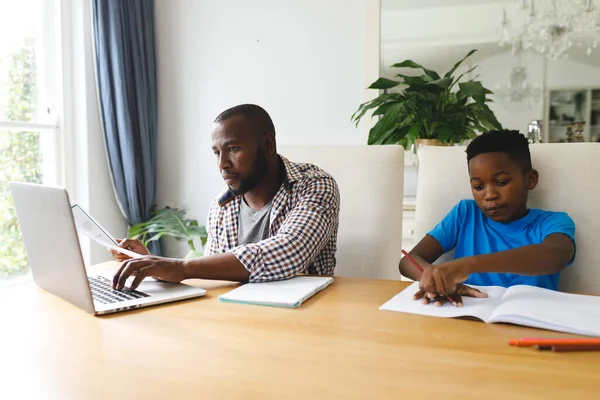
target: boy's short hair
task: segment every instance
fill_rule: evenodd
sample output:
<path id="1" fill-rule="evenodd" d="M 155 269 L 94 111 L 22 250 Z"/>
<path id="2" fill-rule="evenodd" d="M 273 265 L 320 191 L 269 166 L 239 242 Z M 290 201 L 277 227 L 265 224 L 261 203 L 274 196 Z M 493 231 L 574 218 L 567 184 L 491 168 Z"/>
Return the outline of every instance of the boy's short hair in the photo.
<path id="1" fill-rule="evenodd" d="M 492 130 L 482 134 L 476 138 L 468 145 L 466 150 L 467 156 L 467 162 L 469 163 L 471 159 L 482 153 L 499 152 L 507 153 L 511 159 L 520 165 L 524 173 L 532 170 L 532 166 L 529 145 L 526 137 L 517 130 Z"/>

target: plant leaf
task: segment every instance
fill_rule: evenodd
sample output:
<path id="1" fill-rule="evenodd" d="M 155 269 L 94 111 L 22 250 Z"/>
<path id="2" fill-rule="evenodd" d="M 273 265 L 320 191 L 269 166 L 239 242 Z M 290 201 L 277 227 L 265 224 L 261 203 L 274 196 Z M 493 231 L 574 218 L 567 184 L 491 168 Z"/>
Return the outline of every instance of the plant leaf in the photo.
<path id="1" fill-rule="evenodd" d="M 389 133 L 391 135 L 390 131 L 393 132 L 399 116 L 401 114 L 405 107 L 403 103 L 396 103 L 390 107 L 384 117 L 377 122 L 371 129 L 369 133 L 368 144 L 374 144 L 381 140 L 381 138 Z"/>
<path id="2" fill-rule="evenodd" d="M 438 139 L 442 142 L 449 142 L 450 140 L 453 136 L 455 132 L 454 131 L 451 127 L 445 125 L 441 125 L 443 126 L 438 127 L 437 131 Z"/>
<path id="3" fill-rule="evenodd" d="M 375 145 L 379 145 L 386 144 L 389 139 L 391 138 L 395 131 L 395 128 L 393 128 L 385 132 L 373 143 L 371 144 Z"/>
<path id="4" fill-rule="evenodd" d="M 400 63 L 393 64 L 390 68 L 411 68 L 422 69 L 427 75 L 436 80 L 441 78 L 440 77 L 438 73 L 437 75 L 437 72 L 424 68 L 422 65 L 418 64 L 413 61 L 408 59 Z"/>
<path id="5" fill-rule="evenodd" d="M 451 77 L 458 67 L 469 57 L 478 50 L 475 49 L 473 49 L 469 51 L 465 57 L 464 57 L 453 66 L 444 76 L 445 78 L 450 77 Z"/>
<path id="6" fill-rule="evenodd" d="M 383 104 L 376 109 L 372 114 L 372 118 L 373 117 L 380 115 L 385 114 L 389 108 L 395 104 L 396 103 L 390 102 Z"/>
<path id="7" fill-rule="evenodd" d="M 495 116 L 491 109 L 485 104 L 480 104 L 481 108 L 478 114 L 478 118 L 481 123 L 487 128 L 491 130 L 492 129 L 500 130 L 503 129 L 502 126 Z"/>
<path id="8" fill-rule="evenodd" d="M 462 92 L 466 97 L 471 97 L 478 103 L 483 104 L 485 101 L 486 89 L 482 85 L 480 81 L 469 81 L 467 82 L 463 82 L 459 83 L 460 92 Z"/>
<path id="9" fill-rule="evenodd" d="M 396 81 L 381 77 L 378 79 L 367 88 L 370 89 L 382 89 L 380 90 L 389 89 L 398 86 L 401 82 Z"/>
<path id="10" fill-rule="evenodd" d="M 423 86 L 429 83 L 434 80 L 432 78 L 426 75 L 417 76 L 413 76 L 401 74 L 397 74 L 396 76 L 402 78 L 402 84 L 405 84 L 410 86 L 413 85 L 418 85 Z"/>
<path id="11" fill-rule="evenodd" d="M 459 77 L 454 80 L 450 88 L 451 88 L 462 79 L 463 76 L 470 73 L 477 68 L 479 67 L 477 65 L 466 71 L 463 74 L 459 75 Z"/>
<path id="12" fill-rule="evenodd" d="M 451 77 L 445 77 L 440 79 L 432 81 L 427 84 L 429 86 L 433 85 L 444 89 L 448 89 L 452 83 L 452 81 L 453 81 Z"/>
<path id="13" fill-rule="evenodd" d="M 390 102 L 395 101 L 402 100 L 403 96 L 399 93 L 384 93 L 373 99 L 360 105 L 358 110 L 352 115 L 351 120 L 355 120 L 357 126 L 360 120 L 365 114 L 370 109 L 377 108 Z"/>
<path id="14" fill-rule="evenodd" d="M 202 240 L 206 241 L 207 233 L 204 226 L 200 226 L 196 220 L 185 218 L 185 211 L 178 208 L 165 207 L 165 208 L 152 212 L 151 218 L 144 222 L 134 225 L 130 228 L 128 233 L 130 238 L 138 238 L 146 245 L 151 241 L 158 240 L 164 236 L 170 236 L 179 241 L 193 241 L 194 238 L 198 237 Z"/>
<path id="15" fill-rule="evenodd" d="M 404 126 L 404 127 L 396 129 L 393 134 L 385 144 L 397 144 L 402 145 L 406 150 L 406 141 L 407 141 L 406 137 L 408 132 L 410 128 L 410 126 Z"/>
<path id="16" fill-rule="evenodd" d="M 406 135 L 409 143 L 408 142 L 409 145 L 413 143 L 415 139 L 419 138 L 419 134 L 422 127 L 422 124 L 418 122 L 411 125 Z"/>
<path id="17" fill-rule="evenodd" d="M 186 256 L 184 257 L 187 259 L 194 258 L 198 258 L 202 257 L 204 252 L 202 251 L 194 250 L 190 250 Z"/>

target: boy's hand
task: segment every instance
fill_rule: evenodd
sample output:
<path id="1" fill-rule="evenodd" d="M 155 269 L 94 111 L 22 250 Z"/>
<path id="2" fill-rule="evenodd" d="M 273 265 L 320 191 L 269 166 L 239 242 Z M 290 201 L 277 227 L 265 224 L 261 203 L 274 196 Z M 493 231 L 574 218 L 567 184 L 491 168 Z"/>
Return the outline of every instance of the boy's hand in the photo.
<path id="1" fill-rule="evenodd" d="M 457 306 L 463 306 L 462 296 L 465 296 L 479 298 L 486 298 L 488 297 L 487 293 L 481 292 L 480 290 L 468 286 L 463 284 L 457 284 L 455 292 L 449 295 L 456 303 Z M 416 300 L 422 299 L 423 304 L 427 304 L 432 303 L 436 306 L 441 306 L 447 299 L 443 295 L 439 295 L 436 293 L 426 292 L 421 289 L 416 293 L 414 294 L 413 299 Z"/>
<path id="2" fill-rule="evenodd" d="M 466 267 L 461 263 L 457 263 L 456 260 L 440 265 L 433 265 L 429 268 L 426 268 L 421 275 L 419 287 L 423 292 L 445 295 L 447 295 L 455 293 L 457 289 L 457 284 L 463 282 L 468 279 L 469 274 Z"/>
<path id="3" fill-rule="evenodd" d="M 118 247 L 126 249 L 132 251 L 141 255 L 150 255 L 151 253 L 142 243 L 141 241 L 134 239 L 122 239 L 114 238 L 118 243 Z M 131 258 L 129 256 L 112 249 L 108 249 L 112 254 L 115 259 L 120 262 Z"/>

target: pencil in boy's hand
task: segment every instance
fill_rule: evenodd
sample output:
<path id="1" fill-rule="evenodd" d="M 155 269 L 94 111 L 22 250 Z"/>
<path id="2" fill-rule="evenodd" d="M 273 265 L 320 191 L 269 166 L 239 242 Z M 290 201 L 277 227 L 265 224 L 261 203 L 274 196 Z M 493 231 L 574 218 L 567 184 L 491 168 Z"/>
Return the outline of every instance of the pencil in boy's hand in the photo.
<path id="1" fill-rule="evenodd" d="M 402 253 L 421 273 L 424 271 L 422 267 L 403 249 L 401 251 Z"/>
<path id="2" fill-rule="evenodd" d="M 401 251 L 404 256 L 422 273 L 424 271 L 422 267 L 403 249 Z M 448 295 L 444 295 L 447 300 L 454 306 L 458 306 L 457 302 Z"/>

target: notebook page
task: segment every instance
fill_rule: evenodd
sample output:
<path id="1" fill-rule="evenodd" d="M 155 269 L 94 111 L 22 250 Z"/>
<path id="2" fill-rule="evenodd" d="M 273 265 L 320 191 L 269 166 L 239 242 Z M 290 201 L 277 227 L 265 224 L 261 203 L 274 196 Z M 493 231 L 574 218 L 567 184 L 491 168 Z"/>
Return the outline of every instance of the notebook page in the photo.
<path id="1" fill-rule="evenodd" d="M 474 317 L 487 322 L 495 307 L 499 305 L 506 288 L 494 286 L 482 287 L 473 285 L 472 287 L 477 288 L 483 292 L 488 293 L 488 298 L 475 298 L 463 296 L 463 307 L 457 307 L 445 302 L 440 308 L 431 304 L 423 304 L 421 301 L 413 300 L 412 297 L 419 289 L 419 282 L 415 282 L 380 307 L 380 310 L 393 311 L 448 318 L 459 317 Z"/>
<path id="2" fill-rule="evenodd" d="M 600 296 L 575 295 L 531 286 L 519 285 L 507 289 L 503 299 L 490 318 L 492 322 L 503 322 L 569 333 L 593 336 L 600 336 Z"/>
<path id="3" fill-rule="evenodd" d="M 222 301 L 275 306 L 286 307 L 297 307 L 304 301 L 333 282 L 333 278 L 329 277 L 316 277 L 300 276 L 288 280 L 262 283 L 248 283 L 218 297 Z"/>

